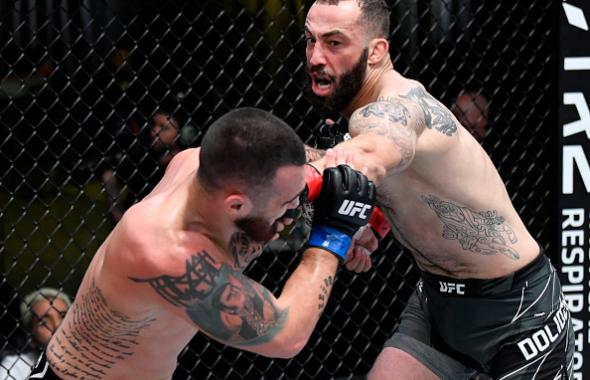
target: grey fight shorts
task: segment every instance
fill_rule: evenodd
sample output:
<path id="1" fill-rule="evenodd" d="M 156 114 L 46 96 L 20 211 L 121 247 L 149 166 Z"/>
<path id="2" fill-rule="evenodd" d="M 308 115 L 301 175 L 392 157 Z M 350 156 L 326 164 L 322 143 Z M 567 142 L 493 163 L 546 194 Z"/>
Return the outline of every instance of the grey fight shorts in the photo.
<path id="1" fill-rule="evenodd" d="M 460 280 L 424 273 L 416 290 L 410 298 L 394 334 L 384 345 L 400 349 L 417 359 L 443 380 L 477 379 L 518 380 L 571 379 L 574 348 L 573 331 L 570 315 L 564 301 L 560 283 L 555 270 L 543 252 L 532 262 L 512 275 L 492 280 Z"/>

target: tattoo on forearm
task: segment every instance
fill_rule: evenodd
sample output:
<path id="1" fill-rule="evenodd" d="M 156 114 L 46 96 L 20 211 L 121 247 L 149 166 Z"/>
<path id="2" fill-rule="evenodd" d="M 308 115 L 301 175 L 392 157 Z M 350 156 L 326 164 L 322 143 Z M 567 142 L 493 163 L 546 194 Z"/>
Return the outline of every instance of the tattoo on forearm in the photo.
<path id="1" fill-rule="evenodd" d="M 252 260 L 259 256 L 263 250 L 263 246 L 261 243 L 253 241 L 245 232 L 237 232 L 232 235 L 230 243 L 232 255 L 234 259 L 234 269 L 240 271 L 246 268 Z"/>
<path id="2" fill-rule="evenodd" d="M 325 150 L 317 149 L 318 148 L 313 148 L 307 145 L 305 145 L 306 162 L 310 162 L 315 161 L 325 156 Z"/>
<path id="3" fill-rule="evenodd" d="M 398 98 L 388 98 L 388 100 L 371 103 L 357 111 L 352 116 L 349 124 L 351 130 L 354 134 L 365 133 L 373 133 L 384 137 L 388 139 L 397 147 L 401 157 L 400 161 L 396 167 L 403 167 L 414 157 L 416 138 L 416 131 L 413 129 L 411 120 L 412 116 L 406 105 Z"/>
<path id="4" fill-rule="evenodd" d="M 193 322 L 206 332 L 231 344 L 244 345 L 254 345 L 270 341 L 283 327 L 288 315 L 288 309 L 281 310 L 275 305 L 274 298 L 268 290 L 234 270 L 227 264 L 218 262 L 204 250 L 196 254 L 186 261 L 185 273 L 179 276 L 162 275 L 158 277 L 142 279 L 132 278 L 135 282 L 146 282 L 161 296 L 175 306 L 183 307 Z"/>
<path id="5" fill-rule="evenodd" d="M 63 325 L 48 348 L 57 359 L 50 361 L 53 368 L 62 376 L 74 378 L 102 379 L 107 375 L 108 370 L 135 353 L 133 348 L 138 345 L 138 338 L 141 332 L 154 322 L 155 318 L 132 319 L 124 314 L 111 309 L 99 288 L 92 284 L 88 292 L 81 297 L 80 302 L 75 303 L 70 310 L 71 319 Z"/>
<path id="6" fill-rule="evenodd" d="M 441 200 L 431 194 L 427 196 L 422 196 L 422 200 L 435 212 L 443 224 L 443 231 L 442 238 L 449 240 L 457 240 L 461 245 L 464 250 L 470 251 L 486 255 L 491 255 L 499 253 L 515 260 L 521 256 L 508 244 L 514 244 L 518 241 L 516 236 L 512 229 L 505 223 L 505 219 L 501 216 L 497 216 L 497 211 L 492 210 L 486 211 L 475 211 L 468 208 L 459 206 L 450 202 Z"/>
<path id="7" fill-rule="evenodd" d="M 448 136 L 451 136 L 457 132 L 457 127 L 451 112 L 437 100 L 428 93 L 422 87 L 415 87 L 405 95 L 400 97 L 412 100 L 417 101 L 422 109 L 425 126 L 430 129 L 434 129 Z"/>
<path id="8" fill-rule="evenodd" d="M 332 276 L 327 276 L 324 280 L 321 286 L 320 287 L 318 310 L 320 314 L 325 308 L 327 304 L 329 296 L 334 280 Z"/>

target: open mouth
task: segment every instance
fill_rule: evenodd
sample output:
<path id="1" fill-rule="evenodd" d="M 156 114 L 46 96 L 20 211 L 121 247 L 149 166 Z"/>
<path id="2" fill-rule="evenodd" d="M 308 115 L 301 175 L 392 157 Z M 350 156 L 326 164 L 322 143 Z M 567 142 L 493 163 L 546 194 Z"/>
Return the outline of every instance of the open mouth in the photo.
<path id="1" fill-rule="evenodd" d="M 312 91 L 318 96 L 328 96 L 331 94 L 333 87 L 333 82 L 328 76 L 324 76 L 312 75 Z"/>

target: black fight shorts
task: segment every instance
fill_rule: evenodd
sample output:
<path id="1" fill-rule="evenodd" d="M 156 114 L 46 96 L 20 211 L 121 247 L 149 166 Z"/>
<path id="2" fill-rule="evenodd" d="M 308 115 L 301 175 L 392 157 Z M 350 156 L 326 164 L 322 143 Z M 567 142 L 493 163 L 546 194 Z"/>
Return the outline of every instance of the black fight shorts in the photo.
<path id="1" fill-rule="evenodd" d="M 570 314 L 563 297 L 560 283 L 555 270 L 545 255 L 541 253 L 538 258 L 514 274 L 494 280 L 461 280 L 423 273 L 422 280 L 409 300 L 394 334 L 384 345 L 400 349 L 417 359 L 443 380 L 473 379 L 520 380 L 571 379 L 574 348 L 574 337 Z"/>
<path id="2" fill-rule="evenodd" d="M 34 368 L 29 376 L 29 379 L 37 379 L 58 380 L 62 379 L 56 375 L 51 369 L 47 360 L 45 352 L 43 352 L 40 356 Z"/>

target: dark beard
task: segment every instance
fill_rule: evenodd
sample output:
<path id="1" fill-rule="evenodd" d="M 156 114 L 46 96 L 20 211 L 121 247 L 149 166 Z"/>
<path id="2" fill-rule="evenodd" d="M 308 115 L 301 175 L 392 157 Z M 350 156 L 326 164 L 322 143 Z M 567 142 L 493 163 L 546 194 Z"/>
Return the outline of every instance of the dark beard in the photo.
<path id="1" fill-rule="evenodd" d="M 247 217 L 245 218 L 237 219 L 235 222 L 236 226 L 249 236 L 253 240 L 257 242 L 264 243 L 268 242 L 273 238 L 277 231 L 277 221 L 271 225 L 263 219 L 258 217 Z"/>
<path id="2" fill-rule="evenodd" d="M 321 73 L 324 67 L 316 67 L 312 68 L 308 66 L 304 82 L 305 90 L 315 108 L 325 117 L 336 118 L 340 112 L 346 108 L 358 93 L 362 87 L 366 72 L 368 57 L 368 48 L 365 48 L 356 64 L 347 72 L 341 75 L 337 84 L 334 77 L 329 76 L 335 87 L 332 95 L 328 97 L 323 97 L 315 95 L 311 89 L 312 77 L 308 74 L 317 71 Z"/>

